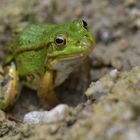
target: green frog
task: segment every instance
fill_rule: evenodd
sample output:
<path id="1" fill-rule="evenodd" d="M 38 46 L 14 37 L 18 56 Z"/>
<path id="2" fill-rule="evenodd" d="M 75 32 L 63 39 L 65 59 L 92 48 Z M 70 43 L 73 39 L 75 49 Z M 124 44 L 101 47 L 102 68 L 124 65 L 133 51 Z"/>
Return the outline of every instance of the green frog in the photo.
<path id="1" fill-rule="evenodd" d="M 6 58 L 2 69 L 0 72 L 0 109 L 4 110 L 13 104 L 16 98 L 18 97 L 23 86 L 26 86 L 32 89 L 37 91 L 38 95 L 50 108 L 53 107 L 59 103 L 57 96 L 54 91 L 55 87 L 59 86 L 68 76 L 87 56 L 93 49 L 95 45 L 95 40 L 93 36 L 87 29 L 87 23 L 83 20 L 76 19 L 66 24 L 47 24 L 31 25 L 26 27 L 19 33 L 16 36 L 11 44 L 9 51 L 9 55 Z"/>

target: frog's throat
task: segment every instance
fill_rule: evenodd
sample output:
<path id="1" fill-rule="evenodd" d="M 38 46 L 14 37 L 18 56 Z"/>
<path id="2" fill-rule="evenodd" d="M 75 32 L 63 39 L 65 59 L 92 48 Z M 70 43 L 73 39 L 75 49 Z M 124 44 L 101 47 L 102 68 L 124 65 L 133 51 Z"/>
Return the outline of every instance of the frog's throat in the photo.
<path id="1" fill-rule="evenodd" d="M 78 54 L 73 55 L 75 54 L 73 54 L 64 56 L 64 55 L 60 57 L 50 58 L 48 58 L 47 63 L 47 67 L 50 69 L 60 71 L 67 70 L 67 68 L 69 69 L 74 68 L 80 64 L 81 61 L 82 63 L 82 61 L 87 55 L 88 54 L 80 53 Z"/>
<path id="2" fill-rule="evenodd" d="M 58 58 L 51 60 L 51 62 L 47 64 L 48 68 L 55 71 L 54 85 L 55 87 L 59 85 L 68 77 L 71 72 L 75 70 L 75 68 L 79 66 L 83 61 L 87 55 L 86 55 L 82 53 L 81 54 L 70 56 L 64 57 Z"/>

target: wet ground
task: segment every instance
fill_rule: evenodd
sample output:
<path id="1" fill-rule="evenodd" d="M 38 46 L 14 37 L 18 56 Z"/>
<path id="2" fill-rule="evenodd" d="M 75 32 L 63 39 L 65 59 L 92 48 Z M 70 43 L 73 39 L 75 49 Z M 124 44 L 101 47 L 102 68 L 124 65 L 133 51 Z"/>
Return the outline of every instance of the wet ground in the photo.
<path id="1" fill-rule="evenodd" d="M 63 121 L 60 121 L 55 123 L 37 124 L 29 124 L 16 121 L 11 117 L 7 118 L 4 116 L 3 112 L 0 112 L 1 123 L 0 124 L 0 139 L 5 140 L 33 139 L 37 140 L 40 139 L 44 140 L 55 139 L 74 140 L 78 139 L 83 140 L 91 140 L 95 139 L 100 140 L 108 139 L 121 140 L 127 139 L 128 140 L 134 139 L 136 140 L 140 139 L 140 126 L 139 128 L 140 118 L 140 68 L 135 66 L 140 66 L 140 5 L 139 0 L 108 0 L 104 1 L 100 0 L 81 0 L 77 1 L 73 0 L 58 1 L 52 0 L 32 0 L 28 1 L 24 0 L 19 1 L 17 0 L 0 0 L 0 61 L 2 63 L 6 47 L 9 46 L 15 31 L 19 30 L 25 26 L 34 23 L 63 23 L 68 22 L 75 18 L 83 19 L 87 21 L 90 31 L 95 35 L 96 41 L 96 47 L 87 60 L 77 69 L 70 76 L 61 86 L 57 88 L 57 93 L 61 103 L 67 104 L 69 108 L 68 114 Z M 45 110 L 45 107 L 40 104 L 35 92 L 24 88 L 20 97 L 13 107 L 8 112 L 17 119 L 22 120 L 25 113 L 35 110 Z M 88 94 L 88 98 L 86 97 L 84 93 Z"/>

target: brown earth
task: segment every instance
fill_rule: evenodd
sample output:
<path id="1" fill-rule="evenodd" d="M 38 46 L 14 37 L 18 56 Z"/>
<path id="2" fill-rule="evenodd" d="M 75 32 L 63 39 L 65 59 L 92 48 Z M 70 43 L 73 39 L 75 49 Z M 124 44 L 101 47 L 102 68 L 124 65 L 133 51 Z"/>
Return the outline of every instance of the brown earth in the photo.
<path id="1" fill-rule="evenodd" d="M 61 0 L 57 1 L 53 0 L 39 0 L 41 1 L 33 0 L 28 1 L 26 0 L 0 0 L 0 62 L 2 63 L 5 52 L 5 48 L 9 46 L 15 31 L 19 30 L 25 26 L 34 23 L 63 23 L 68 22 L 75 18 L 83 19 L 87 21 L 90 31 L 95 35 L 96 41 L 96 47 L 87 60 L 77 69 L 70 76 L 57 90 L 57 93 L 60 99 L 61 103 L 65 103 L 69 105 L 70 109 L 70 112 L 65 121 L 52 124 L 39 124 L 35 125 L 13 121 L 12 117 L 6 118 L 3 112 L 0 112 L 0 139 L 5 140 L 18 140 L 22 139 L 31 140 L 41 140 L 48 139 L 56 140 L 60 139 L 69 140 L 73 139 L 86 140 L 84 139 L 91 140 L 95 139 L 98 140 L 103 140 L 107 139 L 122 140 L 140 139 L 140 129 L 139 125 L 140 119 L 140 68 L 135 66 L 140 66 L 140 5 L 139 0 L 108 0 L 104 1 L 100 0 L 81 0 L 77 1 L 73 0 Z M 22 120 L 24 114 L 30 111 L 35 110 L 46 109 L 39 105 L 39 100 L 34 92 L 28 89 L 24 89 L 19 99 L 8 113 L 15 117 Z M 84 93 L 86 89 L 89 96 L 89 100 L 85 97 Z M 112 69 L 117 69 L 117 75 L 112 74 Z M 91 82 L 93 82 L 90 87 L 89 86 Z"/>

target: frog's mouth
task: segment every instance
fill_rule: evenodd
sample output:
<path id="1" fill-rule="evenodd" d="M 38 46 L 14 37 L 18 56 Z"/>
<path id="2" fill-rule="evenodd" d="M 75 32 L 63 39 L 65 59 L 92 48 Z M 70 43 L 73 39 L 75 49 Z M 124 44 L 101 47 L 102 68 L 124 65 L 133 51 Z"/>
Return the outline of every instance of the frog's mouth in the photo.
<path id="1" fill-rule="evenodd" d="M 75 51 L 68 50 L 65 52 L 66 51 L 61 51 L 56 53 L 52 53 L 51 55 L 51 53 L 47 55 L 48 58 L 52 60 L 53 59 L 70 59 L 85 56 L 83 55 L 88 55 L 94 48 L 95 45 L 94 42 L 91 42 L 89 46 L 81 47 L 83 46 L 79 47 L 76 48 L 79 48 Z M 69 52 L 71 53 L 66 53 Z"/>
<path id="2" fill-rule="evenodd" d="M 92 50 L 93 48 L 93 46 L 89 47 L 88 48 L 86 51 L 82 51 L 77 53 L 68 54 L 64 54 L 57 56 L 53 57 L 49 57 L 47 60 L 47 66 L 49 69 L 58 70 L 65 70 L 63 69 L 68 70 L 65 68 L 71 69 L 71 71 L 76 67 L 82 62 L 83 62 L 83 61 Z"/>

